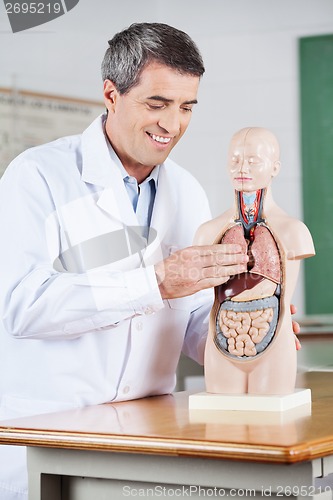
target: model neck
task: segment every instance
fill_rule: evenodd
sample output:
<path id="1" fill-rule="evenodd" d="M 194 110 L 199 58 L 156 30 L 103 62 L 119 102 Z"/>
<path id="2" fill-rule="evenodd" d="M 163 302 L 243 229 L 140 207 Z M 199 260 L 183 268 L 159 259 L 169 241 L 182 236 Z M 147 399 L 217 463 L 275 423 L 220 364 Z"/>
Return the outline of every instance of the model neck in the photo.
<path id="1" fill-rule="evenodd" d="M 266 193 L 266 189 L 261 189 L 253 192 L 236 191 L 236 200 L 238 211 L 238 221 L 242 223 L 244 229 L 244 233 L 246 238 L 250 239 L 256 225 L 261 222 L 264 222 L 263 209 L 264 201 Z"/>

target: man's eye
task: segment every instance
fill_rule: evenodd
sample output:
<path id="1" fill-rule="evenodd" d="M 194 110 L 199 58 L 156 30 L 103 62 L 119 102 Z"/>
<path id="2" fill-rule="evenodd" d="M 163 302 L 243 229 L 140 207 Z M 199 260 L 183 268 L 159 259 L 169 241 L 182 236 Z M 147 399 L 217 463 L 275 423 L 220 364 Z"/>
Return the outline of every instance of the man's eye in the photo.
<path id="1" fill-rule="evenodd" d="M 188 107 L 182 107 L 181 109 L 186 112 L 192 112 L 192 108 Z"/>
<path id="2" fill-rule="evenodd" d="M 164 108 L 164 104 L 155 104 L 147 103 L 147 106 L 150 107 L 148 108 L 152 110 L 156 110 L 163 109 Z"/>

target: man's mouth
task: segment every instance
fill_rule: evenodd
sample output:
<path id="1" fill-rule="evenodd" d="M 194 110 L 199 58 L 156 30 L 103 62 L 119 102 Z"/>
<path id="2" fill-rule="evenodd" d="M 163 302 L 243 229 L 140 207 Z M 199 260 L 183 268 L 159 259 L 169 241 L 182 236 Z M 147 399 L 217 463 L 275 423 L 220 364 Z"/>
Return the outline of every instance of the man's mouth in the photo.
<path id="1" fill-rule="evenodd" d="M 171 138 L 169 137 L 165 137 L 149 133 L 148 131 L 147 133 L 154 141 L 159 143 L 162 144 L 168 144 L 171 140 Z"/>

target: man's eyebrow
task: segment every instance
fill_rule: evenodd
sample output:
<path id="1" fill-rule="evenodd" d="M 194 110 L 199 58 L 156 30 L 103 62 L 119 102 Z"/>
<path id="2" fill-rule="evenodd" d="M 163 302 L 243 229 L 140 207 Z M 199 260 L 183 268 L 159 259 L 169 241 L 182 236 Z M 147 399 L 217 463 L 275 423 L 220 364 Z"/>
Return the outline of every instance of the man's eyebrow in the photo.
<path id="1" fill-rule="evenodd" d="M 198 103 L 197 99 L 192 99 L 194 100 L 186 101 L 182 104 L 191 104 L 189 105 L 193 104 L 197 104 Z"/>
<path id="2" fill-rule="evenodd" d="M 168 103 L 172 103 L 174 101 L 171 99 L 169 99 L 165 97 L 157 95 L 155 95 L 147 97 L 148 100 L 152 100 L 157 101 Z M 192 104 L 196 104 L 198 103 L 197 99 L 193 99 L 193 100 L 186 101 L 183 103 L 181 104 L 188 104 L 186 105 Z"/>

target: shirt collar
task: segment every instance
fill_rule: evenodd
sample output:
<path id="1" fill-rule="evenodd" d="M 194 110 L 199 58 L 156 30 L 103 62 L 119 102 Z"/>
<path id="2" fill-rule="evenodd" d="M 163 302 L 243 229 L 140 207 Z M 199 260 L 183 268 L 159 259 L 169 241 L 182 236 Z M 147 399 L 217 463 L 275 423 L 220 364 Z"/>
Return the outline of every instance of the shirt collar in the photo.
<path id="1" fill-rule="evenodd" d="M 107 137 L 105 130 L 105 127 L 103 127 L 106 140 L 107 143 L 110 156 L 114 163 L 116 164 L 120 171 L 124 182 L 130 177 L 131 177 L 126 170 L 122 164 L 119 158 L 115 152 L 110 142 Z M 156 187 L 157 187 L 160 168 L 161 165 L 156 165 L 153 169 L 150 174 L 142 183 L 144 183 L 148 182 L 151 180 L 155 181 L 154 182 Z"/>

